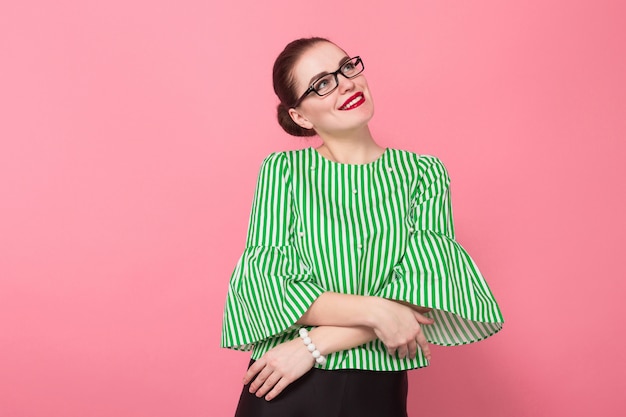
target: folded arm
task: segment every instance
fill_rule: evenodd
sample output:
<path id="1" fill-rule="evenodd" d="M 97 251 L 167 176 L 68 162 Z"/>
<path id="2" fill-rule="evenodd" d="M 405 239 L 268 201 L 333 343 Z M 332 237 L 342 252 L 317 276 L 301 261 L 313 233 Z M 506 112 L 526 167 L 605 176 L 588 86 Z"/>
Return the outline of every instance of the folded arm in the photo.
<path id="1" fill-rule="evenodd" d="M 427 358 L 430 358 L 430 349 L 421 329 L 421 324 L 433 324 L 432 319 L 423 316 L 420 311 L 425 311 L 417 306 L 376 297 L 324 292 L 313 303 L 297 322 L 298 324 L 314 326 L 362 326 L 371 329 L 374 333 L 386 346 L 389 354 L 393 355 L 397 352 L 400 359 L 407 356 L 414 358 L 418 344 Z"/>
<path id="2" fill-rule="evenodd" d="M 400 358 L 408 357 L 415 358 L 418 344 L 428 360 L 431 356 L 428 345 L 419 324 L 432 324 L 432 319 L 423 316 L 418 310 L 423 311 L 420 307 L 375 297 L 353 295 L 325 292 L 315 301 L 297 323 L 303 325 L 317 326 L 309 332 L 309 336 L 322 355 L 352 348 L 379 338 L 387 347 L 390 355 L 397 353 Z M 249 391 L 269 401 L 281 393 L 288 385 L 302 376 L 314 366 L 315 362 L 311 354 L 300 339 L 296 339 L 277 346 L 266 353 L 249 368 L 243 380 L 244 384 L 250 383 Z"/>

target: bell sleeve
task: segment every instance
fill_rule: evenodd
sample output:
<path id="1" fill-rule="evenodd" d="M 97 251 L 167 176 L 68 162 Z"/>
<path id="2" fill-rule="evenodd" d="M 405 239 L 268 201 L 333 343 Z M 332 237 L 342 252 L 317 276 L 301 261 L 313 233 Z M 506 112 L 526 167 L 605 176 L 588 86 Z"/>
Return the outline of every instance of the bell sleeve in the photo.
<path id="1" fill-rule="evenodd" d="M 377 295 L 386 298 L 408 302 L 415 305 L 432 308 L 426 315 L 434 319 L 434 324 L 421 326 L 429 343 L 447 346 L 471 343 L 484 339 L 498 332 L 502 328 L 503 318 L 498 305 L 485 280 L 473 260 L 455 239 L 450 194 L 448 173 L 440 160 L 431 156 L 421 156 L 418 162 L 418 177 L 412 189 L 411 202 L 408 219 L 409 227 L 409 238 L 406 251 L 400 261 L 394 267 L 389 281 Z"/>
<path id="2" fill-rule="evenodd" d="M 284 153 L 273 153 L 264 160 L 259 174 L 251 212 L 245 249 L 236 266 L 230 280 L 224 311 L 221 346 L 238 350 L 249 350 L 258 342 L 278 335 L 290 329 L 324 290 L 316 283 L 314 278 L 303 265 L 294 244 L 295 229 L 291 181 L 287 159 Z"/>

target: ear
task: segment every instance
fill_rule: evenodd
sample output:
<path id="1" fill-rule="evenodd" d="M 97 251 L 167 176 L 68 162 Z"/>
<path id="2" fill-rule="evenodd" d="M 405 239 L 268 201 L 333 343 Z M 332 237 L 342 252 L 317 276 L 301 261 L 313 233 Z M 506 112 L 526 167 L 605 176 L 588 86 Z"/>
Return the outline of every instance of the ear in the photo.
<path id="1" fill-rule="evenodd" d="M 303 115 L 293 108 L 290 108 L 288 111 L 290 116 L 295 123 L 301 127 L 305 129 L 313 129 L 313 124 Z"/>

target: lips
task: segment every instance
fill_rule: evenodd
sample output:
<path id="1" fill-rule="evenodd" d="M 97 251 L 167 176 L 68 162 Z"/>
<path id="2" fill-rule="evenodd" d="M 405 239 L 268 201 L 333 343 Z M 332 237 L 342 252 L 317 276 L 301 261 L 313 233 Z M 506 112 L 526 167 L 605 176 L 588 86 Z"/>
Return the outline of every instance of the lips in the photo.
<path id="1" fill-rule="evenodd" d="M 358 107 L 365 102 L 365 98 L 363 94 L 364 93 L 359 92 L 357 93 L 356 93 L 345 101 L 343 105 L 338 109 L 341 110 L 351 110 L 357 107 Z"/>

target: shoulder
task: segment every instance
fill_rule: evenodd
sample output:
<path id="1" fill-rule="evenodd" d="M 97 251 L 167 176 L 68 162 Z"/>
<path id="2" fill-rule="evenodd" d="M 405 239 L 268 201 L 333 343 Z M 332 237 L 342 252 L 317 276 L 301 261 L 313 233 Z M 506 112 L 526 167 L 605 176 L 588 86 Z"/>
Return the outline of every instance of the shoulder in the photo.
<path id="1" fill-rule="evenodd" d="M 266 156 L 262 161 L 260 170 L 261 174 L 268 174 L 282 172 L 284 173 L 287 168 L 288 162 L 288 158 L 285 151 L 279 151 L 277 152 L 273 152 Z"/>
<path id="2" fill-rule="evenodd" d="M 282 179 L 284 184 L 290 184 L 294 175 L 302 171 L 302 167 L 308 167 L 312 162 L 312 156 L 309 148 L 298 150 L 277 151 L 271 153 L 263 159 L 261 166 L 259 176 L 261 180 L 274 181 L 278 179 Z"/>
<path id="3" fill-rule="evenodd" d="M 438 157 L 430 155 L 421 155 L 419 161 L 420 168 L 423 176 L 440 177 L 448 179 L 448 173 L 446 168 L 444 164 Z"/>
<path id="4" fill-rule="evenodd" d="M 268 186 L 273 183 L 280 183 L 285 176 L 285 158 L 282 152 L 273 152 L 264 158 L 259 169 L 257 183 L 257 188 L 262 184 L 267 184 L 263 186 Z"/>
<path id="5" fill-rule="evenodd" d="M 448 178 L 448 172 L 443 162 L 436 156 L 424 154 L 420 154 L 406 150 L 394 149 L 389 149 L 390 154 L 397 164 L 401 164 L 407 167 L 408 170 L 416 174 L 418 180 L 423 180 L 428 178 L 439 177 Z"/>
<path id="6" fill-rule="evenodd" d="M 311 148 L 304 148 L 306 149 L 281 151 L 273 152 L 265 157 L 262 163 L 261 171 L 281 171 L 284 175 L 289 176 L 301 171 L 303 167 L 308 167 L 315 164 L 315 156 Z"/>
<path id="7" fill-rule="evenodd" d="M 311 158 L 311 148 L 304 148 L 306 149 L 279 151 L 273 152 L 264 158 L 262 165 L 267 165 L 271 166 L 278 165 L 289 165 L 306 158 Z"/>
<path id="8" fill-rule="evenodd" d="M 283 165 L 286 159 L 285 152 L 279 151 L 281 152 L 273 152 L 266 156 L 263 160 L 261 165 L 262 169 L 265 168 L 271 168 L 277 166 Z"/>

